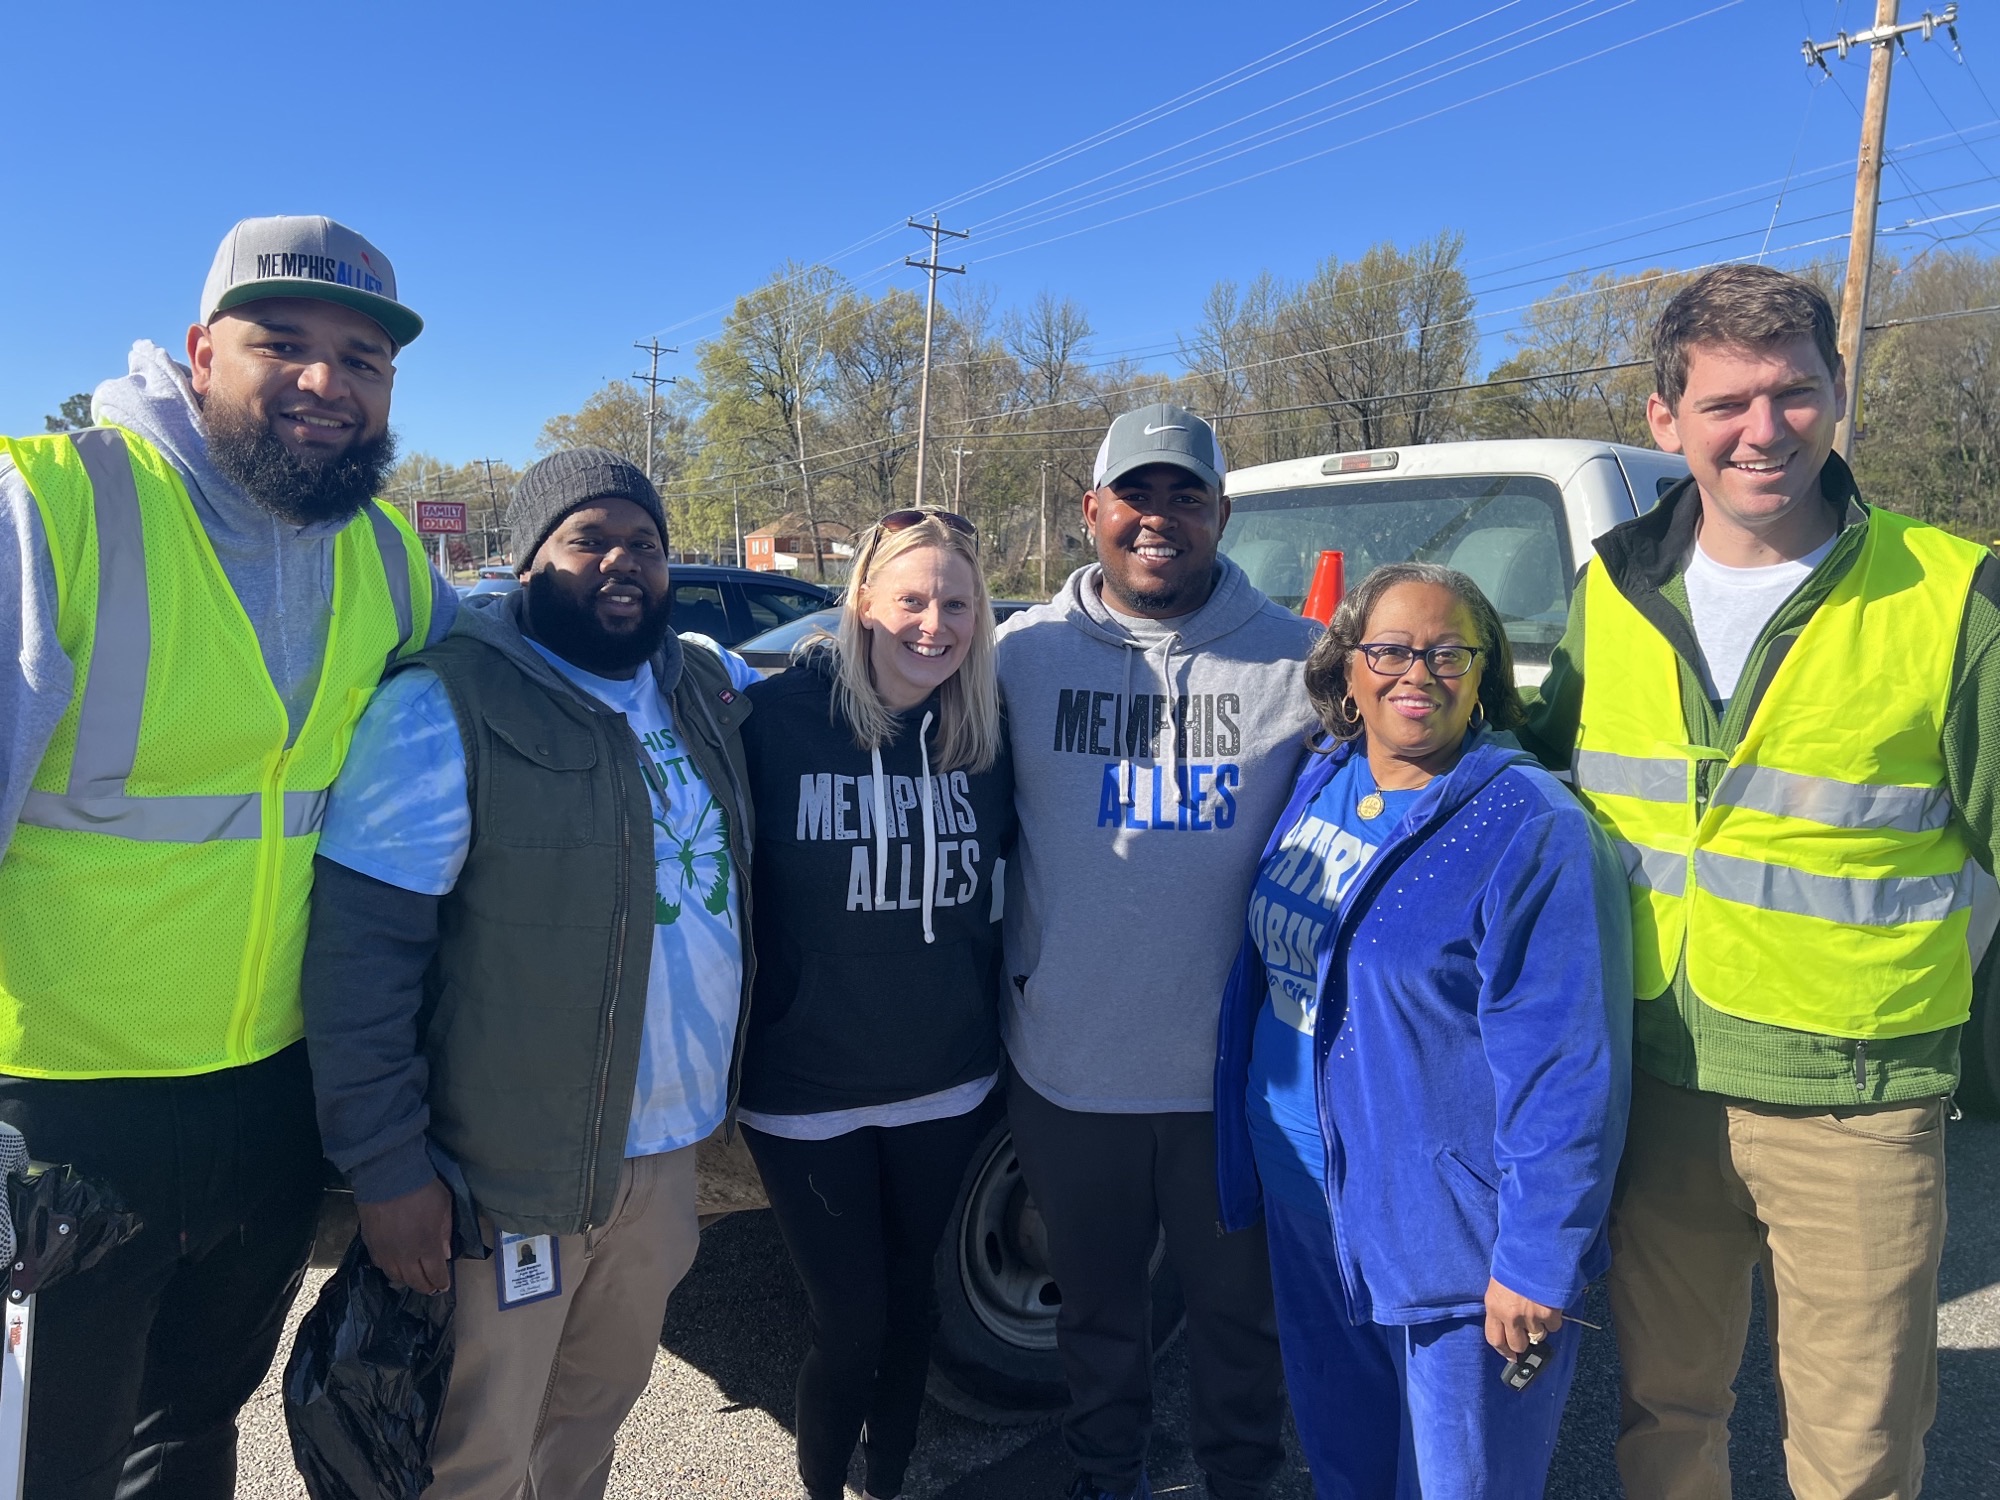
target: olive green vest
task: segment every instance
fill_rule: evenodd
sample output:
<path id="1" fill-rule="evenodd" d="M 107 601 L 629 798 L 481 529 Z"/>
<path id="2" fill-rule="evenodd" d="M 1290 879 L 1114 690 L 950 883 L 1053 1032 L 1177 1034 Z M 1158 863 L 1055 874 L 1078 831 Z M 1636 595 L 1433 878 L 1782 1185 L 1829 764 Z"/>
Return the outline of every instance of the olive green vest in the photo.
<path id="1" fill-rule="evenodd" d="M 472 841 L 458 882 L 440 906 L 440 942 L 420 1023 L 429 1072 L 430 1135 L 462 1168 L 476 1204 L 502 1229 L 522 1233 L 576 1233 L 606 1222 L 613 1210 L 639 1062 L 654 932 L 654 830 L 639 748 L 623 716 L 564 686 L 548 686 L 475 634 L 457 632 L 411 660 L 436 672 L 453 704 L 466 754 Z M 670 696 L 676 729 L 726 815 L 738 882 L 744 946 L 743 1000 L 727 1096 L 734 1111 L 752 980 L 750 852 L 754 840 L 738 726 L 750 708 L 712 652 L 687 646 L 681 681 Z"/>

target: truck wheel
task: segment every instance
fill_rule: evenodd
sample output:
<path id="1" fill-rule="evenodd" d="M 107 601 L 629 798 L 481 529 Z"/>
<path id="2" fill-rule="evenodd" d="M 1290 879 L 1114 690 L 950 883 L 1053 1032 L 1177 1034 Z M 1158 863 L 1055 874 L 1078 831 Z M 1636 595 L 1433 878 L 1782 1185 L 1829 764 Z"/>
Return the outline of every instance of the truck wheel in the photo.
<path id="1" fill-rule="evenodd" d="M 935 1264 L 940 1314 L 928 1384 L 931 1397 L 960 1415 L 995 1424 L 1033 1422 L 1061 1408 L 1068 1398 L 1056 1348 L 1056 1318 L 1062 1295 L 1047 1266 L 1045 1228 L 1023 1179 L 1005 1117 L 998 1118 L 973 1155 Z M 1153 1335 L 1156 1352 L 1171 1343 L 1183 1322 L 1184 1306 L 1179 1284 L 1165 1261 L 1164 1234 L 1152 1258 Z"/>
<path id="2" fill-rule="evenodd" d="M 1995 941 L 1976 975 L 1971 1013 L 1961 1035 L 1961 1079 L 1957 1096 L 1959 1103 L 1972 1112 L 1989 1117 L 2000 1117 L 2000 941 Z"/>

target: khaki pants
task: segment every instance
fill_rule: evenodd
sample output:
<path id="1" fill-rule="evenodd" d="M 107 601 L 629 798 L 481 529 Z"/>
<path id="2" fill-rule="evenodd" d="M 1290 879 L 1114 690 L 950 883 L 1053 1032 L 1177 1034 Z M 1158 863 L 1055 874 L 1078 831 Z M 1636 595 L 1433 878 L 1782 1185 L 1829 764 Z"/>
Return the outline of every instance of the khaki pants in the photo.
<path id="1" fill-rule="evenodd" d="M 1946 1222 L 1943 1101 L 1814 1110 L 1752 1104 L 1669 1086 L 1638 1073 L 1627 1145 L 1613 1217 L 1610 1296 L 1623 1370 L 1623 1412 L 1616 1458 L 1631 1500 L 1728 1500 L 1728 1420 L 1751 1307 L 1751 1268 L 1761 1265 L 1789 1482 L 1799 1500 L 1913 1500 L 1921 1485 L 1924 1436 L 1934 1419 L 1937 1396 L 1937 1277 Z"/>
<path id="2" fill-rule="evenodd" d="M 626 1161 L 612 1218 L 590 1234 L 559 1237 L 560 1295 L 499 1311 L 494 1260 L 456 1262 L 455 1363 L 433 1453 L 434 1479 L 425 1500 L 597 1500 L 606 1488 L 617 1430 L 650 1379 L 669 1295 L 694 1260 L 698 1242 L 695 1147 Z"/>

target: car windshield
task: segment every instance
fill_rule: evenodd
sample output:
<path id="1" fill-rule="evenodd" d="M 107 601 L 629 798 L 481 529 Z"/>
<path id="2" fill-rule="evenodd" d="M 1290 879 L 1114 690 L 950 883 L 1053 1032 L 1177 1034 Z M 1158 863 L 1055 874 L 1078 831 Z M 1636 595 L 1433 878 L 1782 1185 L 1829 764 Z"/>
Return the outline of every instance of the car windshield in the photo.
<path id="1" fill-rule="evenodd" d="M 838 608 L 827 608 L 805 614 L 743 641 L 736 649 L 741 652 L 789 653 L 799 644 L 815 634 L 833 634 L 836 628 L 840 612 Z"/>
<path id="2" fill-rule="evenodd" d="M 1482 588 L 1500 615 L 1518 665 L 1545 666 L 1566 622 L 1572 570 L 1560 491 L 1554 483 L 1537 475 L 1470 475 L 1355 481 L 1235 496 L 1222 548 L 1264 593 L 1288 609 L 1299 610 L 1323 550 L 1343 552 L 1345 586 L 1351 589 L 1378 565 L 1401 561 L 1436 563 L 1465 572 Z"/>

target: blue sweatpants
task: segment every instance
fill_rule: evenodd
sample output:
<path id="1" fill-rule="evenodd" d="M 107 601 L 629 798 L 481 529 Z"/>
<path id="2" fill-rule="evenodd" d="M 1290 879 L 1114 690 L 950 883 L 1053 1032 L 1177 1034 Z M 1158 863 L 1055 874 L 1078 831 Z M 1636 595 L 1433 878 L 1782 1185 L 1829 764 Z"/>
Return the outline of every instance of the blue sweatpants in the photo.
<path id="1" fill-rule="evenodd" d="M 1504 1361 L 1484 1340 L 1484 1318 L 1459 1318 L 1406 1326 L 1348 1323 L 1327 1213 L 1294 1206 L 1267 1194 L 1265 1206 L 1281 1350 L 1294 1418 L 1320 1500 L 1540 1500 L 1575 1366 L 1580 1330 L 1568 1324 L 1552 1336 L 1553 1357 L 1525 1391 L 1514 1392 L 1499 1381 Z"/>

